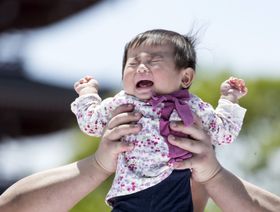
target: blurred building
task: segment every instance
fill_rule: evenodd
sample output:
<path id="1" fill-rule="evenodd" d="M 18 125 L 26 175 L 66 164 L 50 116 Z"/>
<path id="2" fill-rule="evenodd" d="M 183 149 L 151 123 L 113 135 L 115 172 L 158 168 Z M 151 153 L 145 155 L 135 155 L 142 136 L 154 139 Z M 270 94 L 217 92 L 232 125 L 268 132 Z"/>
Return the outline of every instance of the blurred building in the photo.
<path id="1" fill-rule="evenodd" d="M 75 123 L 75 118 L 70 109 L 70 104 L 77 95 L 72 88 L 60 87 L 32 80 L 27 74 L 20 54 L 11 60 L 7 61 L 2 57 L 5 50 L 2 48 L 0 56 L 0 143 L 3 137 L 16 137 L 38 135 L 45 134 L 67 128 L 72 127 Z M 63 20 L 99 3 L 102 0 L 38 0 L 0 0 L 0 42 L 3 35 L 8 36 L 27 30 L 31 32 L 36 29 L 44 27 Z M 8 182 L 0 182 L 0 195 L 12 182 L 17 179 L 12 179 Z"/>
<path id="2" fill-rule="evenodd" d="M 62 20 L 76 14 L 85 9 L 91 6 L 93 6 L 102 1 L 102 0 L 45 0 L 0 0 L 0 33 L 7 32 L 13 30 L 24 30 L 31 29 L 48 26 L 49 25 Z"/>
<path id="3" fill-rule="evenodd" d="M 19 54 L 11 61 L 6 61 L 0 56 L 0 143 L 3 136 L 11 136 L 34 135 L 47 133 L 69 127 L 74 120 L 69 107 L 70 103 L 77 96 L 72 88 L 65 88 L 34 81 L 25 74 L 23 63 Z M 0 0 L 0 39 L 2 34 L 9 35 L 22 31 L 36 29 L 47 26 L 77 14 L 87 8 L 95 5 L 102 0 L 86 0 L 82 1 L 70 0 Z"/>
<path id="4" fill-rule="evenodd" d="M 76 96 L 77 96 L 72 88 L 65 88 L 34 81 L 26 76 L 23 67 L 20 63 L 2 63 L 0 65 L 0 112 L 1 116 L 0 121 L 0 141 L 2 136 L 16 137 L 43 134 L 59 130 L 71 126 L 74 122 L 74 117 L 70 110 L 70 104 Z"/>

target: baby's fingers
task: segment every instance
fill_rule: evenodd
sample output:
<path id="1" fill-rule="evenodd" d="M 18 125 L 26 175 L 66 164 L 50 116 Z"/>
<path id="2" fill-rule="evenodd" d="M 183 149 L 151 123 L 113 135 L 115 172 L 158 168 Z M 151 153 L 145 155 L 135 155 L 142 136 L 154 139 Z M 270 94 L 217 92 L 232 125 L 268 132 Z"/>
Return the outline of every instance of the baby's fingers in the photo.
<path id="1" fill-rule="evenodd" d="M 93 77 L 89 75 L 88 75 L 84 77 L 85 80 L 90 81 L 92 78 L 93 80 Z"/>

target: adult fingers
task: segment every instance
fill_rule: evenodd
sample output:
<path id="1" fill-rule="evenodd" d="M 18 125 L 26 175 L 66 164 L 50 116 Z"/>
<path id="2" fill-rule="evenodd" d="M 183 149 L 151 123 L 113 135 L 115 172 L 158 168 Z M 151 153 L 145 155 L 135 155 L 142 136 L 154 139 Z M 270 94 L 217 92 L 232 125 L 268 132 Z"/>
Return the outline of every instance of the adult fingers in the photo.
<path id="1" fill-rule="evenodd" d="M 111 145 L 111 149 L 114 150 L 116 154 L 118 154 L 122 152 L 131 151 L 134 147 L 133 143 L 124 141 L 119 141 L 119 140 L 115 142 L 110 142 L 109 145 Z"/>
<path id="2" fill-rule="evenodd" d="M 202 130 L 200 126 L 197 126 L 197 124 L 193 124 L 187 127 L 181 122 L 172 122 L 170 125 L 170 126 L 172 130 L 180 132 L 190 136 L 191 137 L 196 140 L 205 141 L 209 142 L 210 144 L 210 138 L 204 130 Z"/>
<path id="3" fill-rule="evenodd" d="M 104 138 L 112 141 L 114 140 L 118 140 L 122 138 L 120 137 L 131 134 L 135 134 L 139 132 L 141 129 L 141 125 L 139 124 L 124 124 L 117 126 L 111 129 L 107 129 L 103 137 Z"/>
<path id="4" fill-rule="evenodd" d="M 203 152 L 205 144 L 200 141 L 192 139 L 193 138 L 181 137 L 176 137 L 172 135 L 168 136 L 168 141 L 172 144 L 181 148 L 182 149 L 183 149 L 196 154 L 201 154 L 199 153 Z"/>
<path id="5" fill-rule="evenodd" d="M 203 127 L 201 118 L 200 118 L 195 114 L 193 114 L 194 123 L 193 124 L 197 127 L 202 129 Z"/>
<path id="6" fill-rule="evenodd" d="M 141 117 L 141 114 L 137 112 L 131 112 L 130 113 L 131 109 L 130 107 L 120 107 L 116 109 L 117 110 L 113 112 L 119 114 L 114 115 L 114 113 L 112 118 L 108 123 L 108 128 L 111 129 L 112 129 L 121 125 L 131 123 L 137 122 Z M 125 112 L 128 111 L 130 112 Z"/>
<path id="7" fill-rule="evenodd" d="M 129 112 L 133 111 L 134 107 L 132 104 L 123 104 L 125 105 L 121 105 L 112 111 L 112 117 L 116 116 L 117 115 L 125 112 Z"/>
<path id="8" fill-rule="evenodd" d="M 194 158 L 195 157 L 190 157 L 192 158 L 189 158 L 185 160 L 173 163 L 173 167 L 177 170 L 190 169 L 192 169 L 194 166 L 193 162 Z"/>

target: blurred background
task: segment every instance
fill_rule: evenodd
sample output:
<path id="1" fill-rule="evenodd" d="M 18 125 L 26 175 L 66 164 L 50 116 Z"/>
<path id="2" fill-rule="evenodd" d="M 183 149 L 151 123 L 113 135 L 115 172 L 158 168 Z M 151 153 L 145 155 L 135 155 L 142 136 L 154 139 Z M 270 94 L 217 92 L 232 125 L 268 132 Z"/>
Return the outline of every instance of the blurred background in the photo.
<path id="1" fill-rule="evenodd" d="M 83 0 L 79 1 L 69 0 L 0 0 L 0 193 L 17 180 L 27 175 L 83 158 L 92 153 L 98 145 L 98 139 L 83 135 L 77 126 L 74 115 L 70 112 L 70 104 L 76 97 L 72 84 L 86 74 L 92 75 L 100 82 L 101 96 L 104 98 L 117 92 L 121 87 L 121 67 L 124 44 L 138 33 L 155 28 L 163 28 L 186 34 L 191 31 L 195 33 L 198 39 L 197 51 L 198 57 L 198 66 L 196 78 L 190 90 L 215 106 L 219 97 L 219 84 L 228 77 L 234 75 L 245 79 L 250 93 L 239 103 L 248 109 L 240 136 L 235 143 L 217 148 L 218 157 L 224 166 L 245 179 L 280 196 L 280 170 L 278 165 L 280 158 L 280 63 L 279 55 L 280 43 L 280 14 L 278 10 L 280 3 L 275 0 L 254 0 L 225 2 L 221 0 L 208 1 L 204 0 L 191 1 L 187 0 L 165 1 L 159 0 Z M 104 202 L 104 197 L 110 186 L 111 178 L 106 183 L 75 206 L 71 211 L 110 211 Z M 220 211 L 210 200 L 206 211 Z"/>

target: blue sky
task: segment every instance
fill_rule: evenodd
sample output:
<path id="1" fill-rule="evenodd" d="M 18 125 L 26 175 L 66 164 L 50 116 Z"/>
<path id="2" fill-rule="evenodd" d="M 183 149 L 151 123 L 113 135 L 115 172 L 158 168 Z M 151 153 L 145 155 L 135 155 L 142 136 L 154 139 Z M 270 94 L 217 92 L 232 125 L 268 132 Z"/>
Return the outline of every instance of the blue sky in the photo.
<path id="1" fill-rule="evenodd" d="M 238 0 L 232 1 L 214 0 L 210 1 L 202 0 L 191 1 L 187 0 L 178 0 L 174 1 L 160 0 L 111 0 L 89 9 L 82 13 L 67 20 L 34 32 L 30 33 L 25 42 L 24 55 L 29 72 L 34 78 L 68 86 L 72 86 L 73 82 L 87 74 L 91 74 L 100 81 L 101 85 L 121 86 L 121 65 L 123 48 L 126 42 L 139 33 L 146 30 L 156 28 L 165 28 L 183 33 L 187 33 L 190 29 L 199 30 L 198 37 L 201 43 L 197 46 L 198 58 L 198 66 L 202 68 L 206 67 L 210 71 L 228 68 L 232 70 L 240 77 L 280 77 L 280 61 L 279 57 L 280 41 L 280 15 L 278 11 L 280 7 L 279 1 L 273 0 L 262 1 L 258 0 Z"/>

